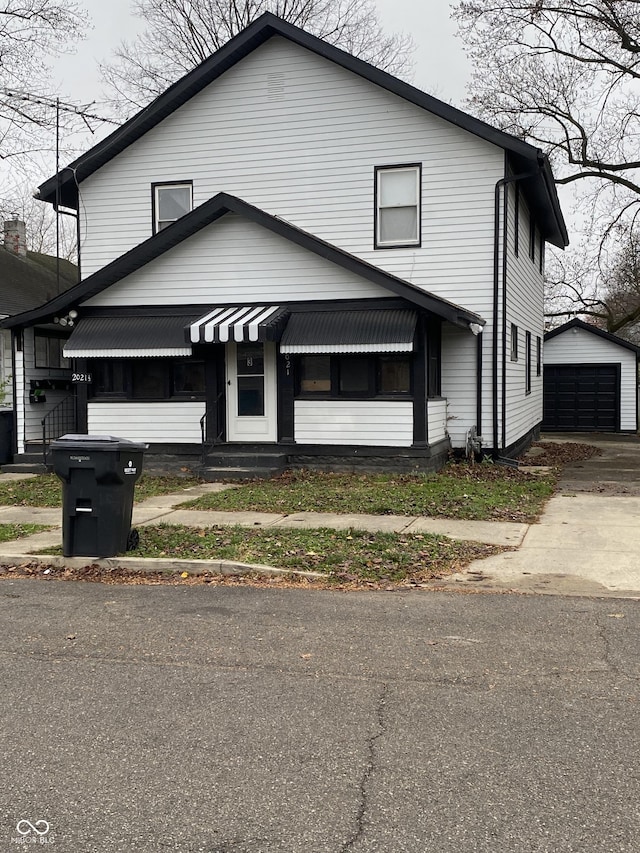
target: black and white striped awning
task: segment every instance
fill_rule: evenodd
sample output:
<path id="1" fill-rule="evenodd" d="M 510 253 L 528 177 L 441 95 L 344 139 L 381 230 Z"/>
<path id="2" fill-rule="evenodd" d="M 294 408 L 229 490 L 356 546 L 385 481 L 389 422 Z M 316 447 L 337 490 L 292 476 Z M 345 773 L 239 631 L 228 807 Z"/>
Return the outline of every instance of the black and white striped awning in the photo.
<path id="1" fill-rule="evenodd" d="M 302 312 L 292 314 L 281 340 L 280 351 L 286 354 L 307 354 L 411 352 L 414 348 L 414 340 L 417 317 L 415 311 L 404 309 L 372 309 L 362 310 Z"/>
<path id="2" fill-rule="evenodd" d="M 274 341 L 279 339 L 288 316 L 288 309 L 278 306 L 246 306 L 218 307 L 209 311 L 190 325 L 189 336 L 191 343 L 226 343 L 232 341 L 239 343 Z"/>

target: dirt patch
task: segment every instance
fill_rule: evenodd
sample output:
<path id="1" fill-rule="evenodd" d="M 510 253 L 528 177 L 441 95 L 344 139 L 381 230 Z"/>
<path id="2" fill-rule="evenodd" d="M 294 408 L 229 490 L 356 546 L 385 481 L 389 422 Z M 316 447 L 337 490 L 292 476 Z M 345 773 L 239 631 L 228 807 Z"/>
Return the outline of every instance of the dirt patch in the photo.
<path id="1" fill-rule="evenodd" d="M 529 449 L 518 458 L 520 462 L 529 466 L 541 466 L 560 467 L 602 455 L 602 451 L 597 447 L 589 444 L 576 442 L 557 442 L 545 441 L 533 443 Z"/>

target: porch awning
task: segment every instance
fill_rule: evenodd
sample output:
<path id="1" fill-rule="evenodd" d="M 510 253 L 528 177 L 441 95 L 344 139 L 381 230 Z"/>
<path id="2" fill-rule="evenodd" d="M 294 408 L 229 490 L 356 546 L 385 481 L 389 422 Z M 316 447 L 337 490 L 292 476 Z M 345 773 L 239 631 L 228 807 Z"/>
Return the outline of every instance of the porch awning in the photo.
<path id="1" fill-rule="evenodd" d="M 198 315 L 189 316 L 135 316 L 89 317 L 80 319 L 63 349 L 64 356 L 68 358 L 128 357 L 188 356 L 192 353 L 191 346 L 185 341 L 185 330 Z"/>
<path id="2" fill-rule="evenodd" d="M 417 316 L 414 311 L 402 309 L 374 309 L 358 311 L 325 311 L 296 313 L 291 315 L 281 340 L 280 351 L 286 354 L 368 353 L 381 352 L 411 352 L 414 347 L 414 338 Z"/>
<path id="3" fill-rule="evenodd" d="M 189 338 L 192 343 L 225 343 L 229 341 L 241 342 L 278 341 L 288 315 L 288 309 L 280 306 L 260 306 L 215 307 L 191 324 Z"/>

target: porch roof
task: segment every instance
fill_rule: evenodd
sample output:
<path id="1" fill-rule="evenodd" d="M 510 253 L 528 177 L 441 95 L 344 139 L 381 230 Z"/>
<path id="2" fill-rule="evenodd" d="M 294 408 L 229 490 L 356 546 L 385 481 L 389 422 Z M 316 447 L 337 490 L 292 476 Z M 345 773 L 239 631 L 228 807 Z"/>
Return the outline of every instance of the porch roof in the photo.
<path id="1" fill-rule="evenodd" d="M 282 337 L 280 348 L 281 353 L 361 353 L 384 352 L 409 352 L 413 350 L 417 316 L 414 311 L 402 309 L 372 309 L 357 311 L 321 311 L 296 313 L 291 316 Z"/>
<path id="2" fill-rule="evenodd" d="M 121 316 L 101 316 L 81 318 L 64 347 L 64 356 L 68 358 L 188 356 L 193 352 L 185 337 L 185 330 L 198 316 Z"/>
<path id="3" fill-rule="evenodd" d="M 225 343 L 233 340 L 235 343 L 279 340 L 289 314 L 288 309 L 280 306 L 248 305 L 243 306 L 231 306 L 213 308 L 190 324 L 189 331 L 189 338 L 192 343 Z"/>

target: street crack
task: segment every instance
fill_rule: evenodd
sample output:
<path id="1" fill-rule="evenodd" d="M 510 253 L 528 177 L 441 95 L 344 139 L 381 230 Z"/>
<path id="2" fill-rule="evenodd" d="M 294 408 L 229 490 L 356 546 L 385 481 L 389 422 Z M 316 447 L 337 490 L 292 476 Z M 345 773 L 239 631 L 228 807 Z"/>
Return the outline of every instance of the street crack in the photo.
<path id="1" fill-rule="evenodd" d="M 367 790 L 369 781 L 375 768 L 375 761 L 376 743 L 387 731 L 385 712 L 386 699 L 388 691 L 388 686 L 385 682 L 381 687 L 375 709 L 375 716 L 377 723 L 377 730 L 367 740 L 367 758 L 359 786 L 359 800 L 354 831 L 340 849 L 340 853 L 348 853 L 360 839 L 364 831 L 364 825 L 368 802 Z"/>

